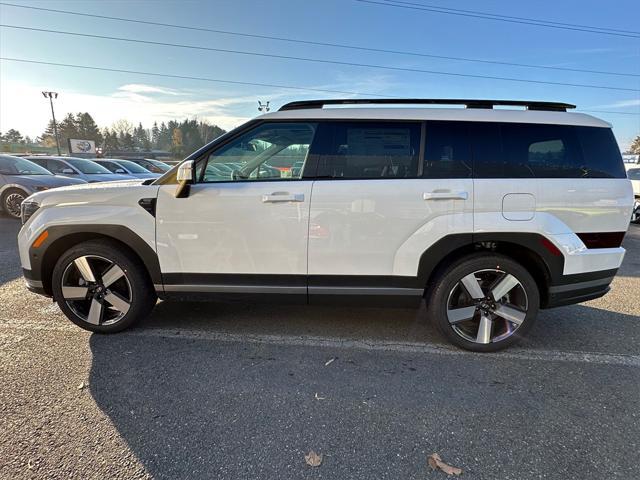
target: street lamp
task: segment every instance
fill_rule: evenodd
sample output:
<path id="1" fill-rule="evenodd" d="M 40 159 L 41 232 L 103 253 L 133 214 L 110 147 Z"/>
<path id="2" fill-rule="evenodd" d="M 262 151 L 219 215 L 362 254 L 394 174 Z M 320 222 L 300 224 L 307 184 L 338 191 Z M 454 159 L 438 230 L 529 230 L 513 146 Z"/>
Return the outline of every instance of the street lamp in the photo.
<path id="1" fill-rule="evenodd" d="M 270 105 L 269 107 L 270 102 L 268 101 L 264 104 L 260 101 L 258 101 L 258 110 L 263 113 L 265 112 L 269 112 L 270 110 Z"/>
<path id="2" fill-rule="evenodd" d="M 54 111 L 53 103 L 53 99 L 58 97 L 58 93 L 50 91 L 43 91 L 42 93 L 44 97 L 49 99 L 50 101 L 52 116 L 54 129 L 54 133 L 56 142 L 57 150 L 59 156 L 61 155 L 59 141 L 55 116 Z"/>

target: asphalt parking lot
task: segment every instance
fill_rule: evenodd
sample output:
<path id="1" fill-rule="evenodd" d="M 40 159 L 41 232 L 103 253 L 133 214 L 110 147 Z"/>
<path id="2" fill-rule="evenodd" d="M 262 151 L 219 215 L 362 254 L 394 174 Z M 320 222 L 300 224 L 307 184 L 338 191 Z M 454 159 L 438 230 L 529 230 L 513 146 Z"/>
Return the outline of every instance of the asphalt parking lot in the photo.
<path id="1" fill-rule="evenodd" d="M 458 351 L 444 344 L 420 311 L 391 309 L 160 303 L 149 320 L 130 332 L 110 336 L 92 335 L 70 324 L 51 301 L 32 294 L 23 287 L 15 239 L 19 223 L 2 216 L 0 228 L 0 478 L 249 478 L 406 479 L 447 478 L 444 473 L 427 468 L 427 455 L 437 451 L 446 462 L 463 469 L 463 479 L 640 479 L 640 226 L 632 225 L 624 243 L 628 254 L 609 295 L 587 303 L 542 312 L 527 342 L 500 354 L 481 355 Z M 312 449 L 324 456 L 320 467 L 306 466 L 303 455 Z"/>

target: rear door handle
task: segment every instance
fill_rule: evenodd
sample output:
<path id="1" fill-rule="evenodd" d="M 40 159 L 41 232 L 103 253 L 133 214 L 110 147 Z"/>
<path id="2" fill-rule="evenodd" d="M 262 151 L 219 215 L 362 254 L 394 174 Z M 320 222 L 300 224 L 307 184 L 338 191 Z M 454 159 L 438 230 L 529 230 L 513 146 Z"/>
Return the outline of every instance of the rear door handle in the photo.
<path id="1" fill-rule="evenodd" d="M 270 194 L 262 194 L 262 202 L 265 203 L 295 202 L 304 202 L 304 193 L 296 193 L 292 194 L 288 192 L 274 192 Z"/>
<path id="2" fill-rule="evenodd" d="M 443 192 L 423 192 L 423 200 L 451 200 L 449 199 L 467 200 L 469 196 L 468 192 L 463 191 L 461 192 L 454 192 L 447 191 Z"/>

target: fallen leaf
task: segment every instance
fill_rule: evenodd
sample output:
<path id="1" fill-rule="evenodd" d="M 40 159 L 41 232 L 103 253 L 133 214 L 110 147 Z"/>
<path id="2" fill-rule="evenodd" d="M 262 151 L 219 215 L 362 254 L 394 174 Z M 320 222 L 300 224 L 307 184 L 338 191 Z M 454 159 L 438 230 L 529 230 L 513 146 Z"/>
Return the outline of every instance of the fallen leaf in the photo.
<path id="1" fill-rule="evenodd" d="M 318 396 L 318 394 L 316 391 L 315 395 L 315 399 L 318 400 L 322 400 L 326 399 L 326 397 L 322 397 Z"/>
<path id="2" fill-rule="evenodd" d="M 311 450 L 309 453 L 304 456 L 305 460 L 305 462 L 309 465 L 313 467 L 319 467 L 322 462 L 322 454 L 318 455 L 315 451 Z"/>
<path id="3" fill-rule="evenodd" d="M 336 360 L 336 357 L 334 357 L 332 358 L 325 363 L 325 366 L 328 366 L 329 365 Z"/>
<path id="4" fill-rule="evenodd" d="M 434 453 L 428 457 L 428 465 L 434 470 L 440 469 L 448 475 L 459 475 L 462 473 L 462 469 L 446 464 L 437 453 Z"/>
<path id="5" fill-rule="evenodd" d="M 82 382 L 81 383 L 78 387 L 77 386 L 78 390 L 81 390 L 87 387 L 88 385 L 88 383 Z"/>

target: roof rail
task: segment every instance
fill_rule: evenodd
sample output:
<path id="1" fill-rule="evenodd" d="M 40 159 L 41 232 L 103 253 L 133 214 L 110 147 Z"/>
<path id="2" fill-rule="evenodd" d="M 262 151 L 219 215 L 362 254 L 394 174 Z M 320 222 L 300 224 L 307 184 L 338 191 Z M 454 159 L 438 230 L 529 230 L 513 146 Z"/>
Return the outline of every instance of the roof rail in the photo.
<path id="1" fill-rule="evenodd" d="M 398 105 L 409 104 L 418 105 L 422 104 L 437 105 L 464 105 L 468 108 L 491 109 L 495 106 L 523 106 L 530 110 L 555 111 L 560 111 L 565 112 L 569 109 L 573 109 L 577 107 L 571 104 L 554 102 L 511 100 L 459 99 L 391 99 L 383 98 L 381 99 L 336 99 L 296 101 L 285 104 L 279 109 L 280 111 L 306 109 L 322 108 L 327 105 Z"/>

